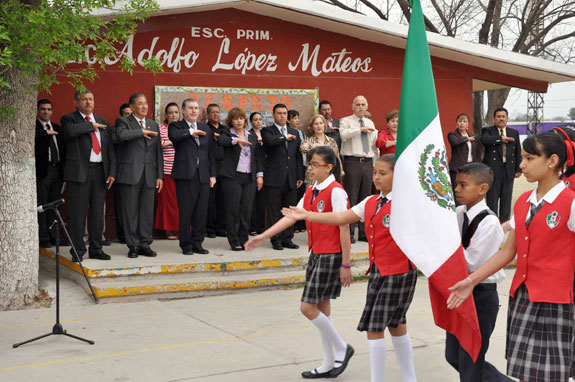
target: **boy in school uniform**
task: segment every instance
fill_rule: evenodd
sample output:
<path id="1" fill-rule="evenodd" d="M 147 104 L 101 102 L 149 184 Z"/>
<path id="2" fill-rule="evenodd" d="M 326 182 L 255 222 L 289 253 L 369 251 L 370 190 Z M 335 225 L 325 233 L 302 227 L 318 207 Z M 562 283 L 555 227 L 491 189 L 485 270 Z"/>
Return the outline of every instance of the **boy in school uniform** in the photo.
<path id="1" fill-rule="evenodd" d="M 470 273 L 474 272 L 498 251 L 504 237 L 504 233 L 498 218 L 487 206 L 485 197 L 493 181 L 493 170 L 483 163 L 469 163 L 459 168 L 457 175 L 457 185 L 455 189 L 455 197 L 460 205 L 456 211 L 459 225 L 462 235 L 462 242 L 468 267 Z M 465 382 L 501 381 L 509 382 L 512 380 L 500 372 L 491 364 L 485 360 L 485 355 L 488 349 L 490 337 L 495 327 L 499 306 L 499 302 L 496 285 L 505 278 L 505 272 L 501 269 L 476 286 L 473 291 L 482 340 L 482 346 L 477 361 L 474 363 L 469 355 L 460 345 L 456 337 L 446 332 L 446 345 L 445 354 L 446 360 L 460 373 L 460 381 Z"/>

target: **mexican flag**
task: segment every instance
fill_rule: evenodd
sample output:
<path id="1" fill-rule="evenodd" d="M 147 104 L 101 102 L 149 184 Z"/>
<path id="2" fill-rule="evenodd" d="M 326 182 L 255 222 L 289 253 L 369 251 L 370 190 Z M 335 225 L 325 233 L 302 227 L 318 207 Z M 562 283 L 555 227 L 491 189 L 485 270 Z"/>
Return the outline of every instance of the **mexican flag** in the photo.
<path id="1" fill-rule="evenodd" d="M 446 301 L 450 294 L 449 287 L 468 276 L 467 264 L 464 257 L 455 210 L 455 202 L 448 172 L 447 156 L 439 116 L 434 81 L 421 4 L 419 0 L 413 1 L 404 65 L 400 104 L 399 120 L 390 225 L 391 234 L 398 245 L 407 256 L 429 279 L 430 298 L 436 325 L 455 335 L 464 349 L 476 360 L 481 346 L 481 337 L 474 302 L 471 295 L 459 308 L 452 310 L 446 309 Z"/>

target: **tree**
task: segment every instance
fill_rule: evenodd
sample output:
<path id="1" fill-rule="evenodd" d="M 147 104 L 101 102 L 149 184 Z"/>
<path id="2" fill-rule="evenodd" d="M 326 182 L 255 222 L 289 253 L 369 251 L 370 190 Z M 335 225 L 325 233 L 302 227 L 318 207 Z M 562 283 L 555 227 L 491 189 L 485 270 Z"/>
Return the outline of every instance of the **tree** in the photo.
<path id="1" fill-rule="evenodd" d="M 95 69 L 105 69 L 104 57 L 116 57 L 117 47 L 123 45 L 141 22 L 158 9 L 154 0 L 128 0 L 119 5 L 113 0 L 89 0 L 79 1 L 57 0 L 0 0 L 0 270 L 0 309 L 16 309 L 32 301 L 37 294 L 38 264 L 38 247 L 34 153 L 34 132 L 37 94 L 39 90 L 44 90 L 57 83 L 68 83 L 76 87 L 83 87 L 83 80 L 93 80 L 96 74 Z M 69 69 L 69 62 L 82 63 L 85 47 L 91 43 L 99 63 L 93 66 L 74 66 L 73 70 Z M 117 11 L 114 17 L 103 19 L 93 15 L 97 9 L 109 9 Z M 135 64 L 124 56 L 120 66 L 125 70 L 131 71 Z M 147 69 L 158 70 L 159 66 L 155 59 L 143 64 Z"/>
<path id="2" fill-rule="evenodd" d="M 565 63 L 575 62 L 572 47 L 575 42 L 575 1 L 561 0 L 430 0 L 431 5 L 424 9 L 426 16 L 425 20 L 428 31 L 530 55 L 539 56 Z M 487 91 L 488 106 L 484 111 L 484 92 L 475 92 L 473 97 L 474 103 L 474 127 L 479 130 L 484 123 L 490 122 L 493 111 L 504 104 L 509 94 L 510 88 Z M 389 0 L 383 2 L 376 0 L 360 0 L 360 6 L 353 11 L 367 13 L 374 7 L 379 8 L 385 5 L 386 12 L 383 17 L 376 13 L 380 17 L 391 21 L 393 14 L 393 4 L 400 8 L 395 14 L 398 21 L 409 20 L 411 9 L 409 0 L 397 0 L 391 5 Z M 337 6 L 341 1 L 321 0 Z M 348 8 L 350 2 L 343 2 Z"/>
<path id="3" fill-rule="evenodd" d="M 573 108 L 570 108 L 568 116 L 571 121 L 575 120 L 575 107 L 571 107 Z"/>

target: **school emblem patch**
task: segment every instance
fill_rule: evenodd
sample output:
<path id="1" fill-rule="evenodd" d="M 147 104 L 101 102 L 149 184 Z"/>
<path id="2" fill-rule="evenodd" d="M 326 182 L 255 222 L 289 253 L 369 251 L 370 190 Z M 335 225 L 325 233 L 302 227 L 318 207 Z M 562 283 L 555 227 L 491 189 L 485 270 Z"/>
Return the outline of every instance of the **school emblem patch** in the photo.
<path id="1" fill-rule="evenodd" d="M 390 226 L 390 214 L 386 214 L 382 219 L 383 226 L 386 228 L 389 228 Z"/>
<path id="2" fill-rule="evenodd" d="M 546 216 L 546 222 L 549 228 L 552 229 L 556 228 L 560 222 L 561 218 L 558 213 L 557 211 L 553 211 L 553 212 Z"/>
<path id="3" fill-rule="evenodd" d="M 318 212 L 323 212 L 325 205 L 324 201 L 322 200 L 318 203 L 317 208 Z"/>
<path id="4" fill-rule="evenodd" d="M 445 150 L 440 148 L 435 149 L 435 145 L 429 143 L 425 148 L 420 157 L 418 173 L 419 182 L 427 197 L 432 201 L 436 203 L 443 208 L 455 211 L 455 205 L 452 187 L 450 181 L 447 171 L 447 160 Z"/>

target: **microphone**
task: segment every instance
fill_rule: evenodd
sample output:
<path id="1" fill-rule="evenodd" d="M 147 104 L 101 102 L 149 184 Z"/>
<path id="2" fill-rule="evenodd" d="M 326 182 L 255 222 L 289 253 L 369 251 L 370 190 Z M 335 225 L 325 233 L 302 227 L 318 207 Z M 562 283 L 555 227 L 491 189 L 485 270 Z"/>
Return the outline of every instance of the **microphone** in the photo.
<path id="1" fill-rule="evenodd" d="M 49 209 L 55 208 L 60 205 L 64 203 L 66 201 L 63 199 L 60 199 L 53 201 L 44 205 L 41 205 L 37 207 L 37 211 L 38 213 L 42 213 Z"/>

